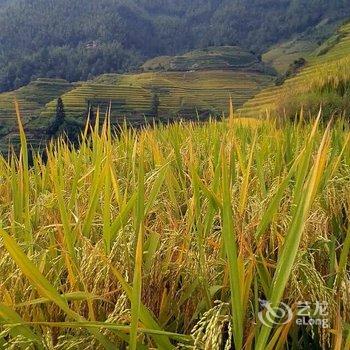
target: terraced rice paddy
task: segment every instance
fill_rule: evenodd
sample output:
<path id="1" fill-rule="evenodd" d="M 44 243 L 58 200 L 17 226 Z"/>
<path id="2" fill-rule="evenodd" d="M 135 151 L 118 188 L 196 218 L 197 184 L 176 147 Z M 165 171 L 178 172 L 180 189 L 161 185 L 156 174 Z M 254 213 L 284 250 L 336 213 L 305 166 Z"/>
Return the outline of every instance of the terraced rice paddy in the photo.
<path id="1" fill-rule="evenodd" d="M 298 59 L 302 57 L 308 59 L 311 54 L 317 49 L 318 45 L 309 41 L 296 39 L 272 47 L 269 51 L 262 55 L 263 61 L 268 64 L 272 66 L 276 69 L 278 73 L 282 74 L 286 72 L 293 61 Z"/>
<path id="2" fill-rule="evenodd" d="M 169 117 L 179 115 L 185 117 L 191 115 L 192 117 L 196 115 L 196 110 L 200 113 L 204 111 L 216 115 L 222 115 L 223 111 L 227 113 L 229 96 L 232 96 L 235 105 L 240 106 L 264 87 L 271 84 L 272 77 L 257 73 L 213 70 L 215 71 L 181 72 L 155 72 L 125 75 L 105 75 L 98 78 L 93 82 L 84 84 L 62 96 L 67 115 L 71 117 L 81 117 L 86 110 L 89 103 L 106 108 L 111 100 L 112 106 L 112 122 L 117 118 L 124 119 L 125 116 L 128 121 L 139 120 L 149 113 L 153 94 L 158 94 L 160 101 L 159 112 L 160 116 Z M 55 107 L 55 101 L 51 101 L 42 115 L 48 117 L 53 114 Z"/>
<path id="3" fill-rule="evenodd" d="M 149 72 L 123 75 L 107 74 L 75 87 L 63 81 L 40 80 L 27 87 L 0 97 L 7 127 L 18 121 L 20 152 L 0 157 L 0 350 L 134 350 L 155 349 L 229 350 L 289 350 L 310 349 L 337 350 L 350 349 L 350 282 L 349 269 L 350 235 L 350 126 L 341 117 L 327 125 L 321 122 L 322 111 L 309 123 L 253 118 L 263 114 L 266 107 L 274 109 L 285 92 L 323 75 L 349 55 L 350 25 L 342 27 L 344 38 L 322 56 L 314 56 L 300 74 L 283 85 L 263 91 L 240 112 L 248 117 L 235 118 L 232 102 L 240 106 L 272 81 L 273 77 L 256 71 L 218 70 L 175 72 Z M 40 131 L 54 114 L 58 93 L 63 96 L 67 118 L 81 118 L 91 104 L 96 108 L 96 126 L 87 125 L 76 149 L 62 137 L 49 143 L 45 155 L 34 154 L 29 158 L 28 140 L 31 144 L 35 135 L 24 131 L 18 106 L 14 114 L 12 98 L 18 98 L 27 128 Z M 137 123 L 150 112 L 152 99 L 156 93 L 160 99 L 159 113 L 161 117 L 228 113 L 228 118 L 221 121 L 211 119 L 206 123 L 179 122 L 138 129 L 122 127 L 115 136 L 109 123 L 125 119 Z M 101 115 L 108 109 L 110 114 L 104 119 Z"/>
<path id="4" fill-rule="evenodd" d="M 282 86 L 276 86 L 270 87 L 262 91 L 253 98 L 244 104 L 244 106 L 238 111 L 241 116 L 262 117 L 266 117 L 266 113 L 272 113 L 276 110 L 279 100 L 283 99 L 284 95 L 290 91 L 297 90 L 299 86 L 301 86 L 316 78 L 322 72 L 327 72 L 331 75 L 333 71 L 329 71 L 330 64 L 335 65 L 342 60 L 350 57 L 350 23 L 344 26 L 338 31 L 342 36 L 339 42 L 332 47 L 327 52 L 322 55 L 313 55 L 309 57 L 308 65 L 296 76 L 290 79 L 286 80 Z"/>
<path id="5" fill-rule="evenodd" d="M 206 49 L 191 51 L 180 56 L 165 56 L 157 57 L 146 62 L 142 67 L 146 71 L 177 71 L 206 70 L 216 70 L 220 69 L 227 70 L 244 70 L 261 72 L 263 73 L 268 71 L 268 67 L 258 59 L 256 55 L 251 52 L 246 51 L 237 46 L 222 46 L 220 47 L 210 47 Z"/>
<path id="6" fill-rule="evenodd" d="M 3 128 L 3 133 L 10 131 L 16 121 L 16 117 L 14 101 L 17 100 L 21 108 L 21 112 L 25 123 L 39 116 L 44 107 L 47 103 L 68 91 L 74 87 L 74 85 L 67 82 L 67 81 L 59 79 L 39 79 L 32 82 L 28 85 L 15 91 L 0 94 L 0 124 Z"/>
<path id="7" fill-rule="evenodd" d="M 133 125 L 143 123 L 145 119 L 151 116 L 152 100 L 155 94 L 159 97 L 158 119 L 165 120 L 180 118 L 202 119 L 212 116 L 221 116 L 228 113 L 228 102 L 230 95 L 236 108 L 241 106 L 248 100 L 262 89 L 272 84 L 273 78 L 273 71 L 269 70 L 256 56 L 237 47 L 223 47 L 204 50 L 197 50 L 175 58 L 169 58 L 172 71 L 150 71 L 124 75 L 110 74 L 103 75 L 91 81 L 75 85 L 58 80 L 41 79 L 13 92 L 0 95 L 0 120 L 3 127 L 2 135 L 6 135 L 6 143 L 10 137 L 12 142 L 18 144 L 19 139 L 18 132 L 8 132 L 15 128 L 16 123 L 14 107 L 14 98 L 18 100 L 26 127 L 28 139 L 33 143 L 37 142 L 38 137 L 35 133 L 46 127 L 51 119 L 55 114 L 57 97 L 62 96 L 66 114 L 68 118 L 81 120 L 91 106 L 104 112 L 111 106 L 111 123 L 120 123 L 126 121 Z M 153 70 L 154 60 L 150 60 L 143 69 Z M 164 61 L 164 57 L 156 60 Z"/>
<path id="8" fill-rule="evenodd" d="M 34 145 L 38 143 L 42 137 L 44 125 L 39 124 L 34 130 L 29 127 L 35 124 L 35 120 L 40 119 L 40 115 L 47 103 L 63 94 L 73 88 L 76 84 L 71 84 L 64 80 L 58 79 L 39 79 L 15 91 L 0 94 L 0 151 L 6 151 L 10 143 L 16 147 L 19 141 L 15 108 L 15 99 L 20 106 L 21 112 L 23 116 L 23 121 L 28 132 L 28 142 Z"/>

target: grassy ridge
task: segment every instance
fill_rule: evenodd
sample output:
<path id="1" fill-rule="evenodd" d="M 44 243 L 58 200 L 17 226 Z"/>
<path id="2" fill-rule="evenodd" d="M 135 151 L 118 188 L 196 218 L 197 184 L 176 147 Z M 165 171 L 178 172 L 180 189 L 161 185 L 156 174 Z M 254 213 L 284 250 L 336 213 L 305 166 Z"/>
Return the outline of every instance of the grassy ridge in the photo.
<path id="1" fill-rule="evenodd" d="M 227 123 L 210 122 L 204 125 L 180 124 L 137 132 L 125 129 L 115 141 L 111 138 L 109 124 L 105 123 L 102 131 L 94 130 L 90 139 L 84 138 L 80 150 L 73 150 L 62 140 L 48 150 L 46 165 L 37 157 L 32 168 L 28 168 L 25 136 L 22 132 L 22 158 L 8 161 L 0 157 L 0 205 L 0 248 L 2 252 L 0 260 L 0 349 L 24 348 L 36 343 L 37 348 L 68 349 L 124 349 L 129 343 L 130 349 L 155 347 L 162 349 L 185 348 L 185 343 L 195 349 L 218 349 L 222 346 L 260 350 L 282 348 L 299 349 L 302 344 L 328 344 L 331 349 L 348 349 L 350 334 L 345 330 L 350 320 L 347 312 L 350 280 L 347 274 L 350 239 L 349 213 L 350 203 L 350 156 L 349 132 L 339 120 L 331 130 L 317 125 L 286 124 L 282 130 L 272 123 L 262 122 L 245 127 L 231 116 Z M 282 299 L 295 313 L 297 301 L 327 301 L 330 328 L 298 327 L 294 322 L 263 326 L 259 320 L 259 298 L 267 299 L 277 306 Z"/>
<path id="2" fill-rule="evenodd" d="M 342 26 L 334 36 L 335 40 L 330 40 L 319 50 L 318 50 L 308 57 L 308 64 L 301 72 L 294 77 L 285 81 L 282 86 L 276 86 L 268 88 L 262 91 L 246 103 L 244 105 L 240 112 L 242 116 L 253 116 L 257 117 L 266 115 L 266 109 L 273 113 L 278 108 L 279 102 L 292 91 L 303 93 L 304 86 L 317 79 L 320 74 L 327 75 L 336 75 L 336 70 L 332 70 L 331 67 L 336 67 L 338 63 L 341 64 L 350 56 L 350 24 L 347 24 Z"/>
<path id="3" fill-rule="evenodd" d="M 17 127 L 15 107 L 15 99 L 20 104 L 23 117 L 23 123 L 27 126 L 35 123 L 36 119 L 40 119 L 40 114 L 47 103 L 53 99 L 58 97 L 62 94 L 74 88 L 75 84 L 71 84 L 64 80 L 58 79 L 39 79 L 32 82 L 28 85 L 15 91 L 6 93 L 0 94 L 0 153 L 2 150 L 6 151 L 10 140 L 15 144 L 19 143 L 19 139 Z M 34 144 L 42 137 L 42 129 L 45 125 L 40 125 L 39 121 L 39 128 L 37 129 L 35 134 L 28 132 L 28 136 Z M 38 134 L 41 134 L 41 135 L 38 139 Z"/>

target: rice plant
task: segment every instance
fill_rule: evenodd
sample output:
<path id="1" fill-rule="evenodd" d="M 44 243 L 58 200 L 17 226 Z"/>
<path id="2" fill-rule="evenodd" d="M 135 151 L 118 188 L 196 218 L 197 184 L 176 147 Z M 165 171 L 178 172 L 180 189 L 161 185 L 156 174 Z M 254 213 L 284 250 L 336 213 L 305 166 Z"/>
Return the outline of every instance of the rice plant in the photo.
<path id="1" fill-rule="evenodd" d="M 321 124 L 322 111 L 313 124 L 288 123 L 281 127 L 273 120 L 248 124 L 233 118 L 233 110 L 229 119 L 223 122 L 211 121 L 205 124 L 182 123 L 139 130 L 123 128 L 113 131 L 107 118 L 100 123 L 101 116 L 97 115 L 95 129 L 85 128 L 79 147 L 73 147 L 63 137 L 47 146 L 45 159 L 38 153 L 28 165 L 28 147 L 18 111 L 21 139 L 21 153 L 0 158 L 0 349 L 292 349 L 314 348 L 325 349 L 348 349 L 350 344 L 350 284 L 349 261 L 350 239 L 350 132 L 342 119 L 329 126 Z M 314 304 L 327 301 L 327 327 L 317 324 L 298 325 L 298 307 L 299 302 Z M 264 304 L 277 311 L 282 302 L 290 307 L 292 319 L 282 322 L 278 313 L 267 314 Z M 269 315 L 269 324 L 263 321 Z"/>

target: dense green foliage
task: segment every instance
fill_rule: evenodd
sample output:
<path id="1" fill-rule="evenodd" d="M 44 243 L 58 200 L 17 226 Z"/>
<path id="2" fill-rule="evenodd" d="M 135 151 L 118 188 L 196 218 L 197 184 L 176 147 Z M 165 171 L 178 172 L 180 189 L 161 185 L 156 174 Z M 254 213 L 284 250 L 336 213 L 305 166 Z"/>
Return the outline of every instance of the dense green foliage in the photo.
<path id="1" fill-rule="evenodd" d="M 347 0 L 245 0 L 196 0 L 192 1 L 152 0 L 103 0 L 99 1 L 87 0 L 14 0 L 10 1 L 2 0 L 0 4 L 0 91 L 17 88 L 40 76 L 65 78 L 70 81 L 82 80 L 106 72 L 115 72 L 128 70 L 136 66 L 146 58 L 161 55 L 180 53 L 193 48 L 206 47 L 212 45 L 229 45 L 238 44 L 259 52 L 281 39 L 289 38 L 292 34 L 304 32 L 322 23 L 317 30 L 322 34 L 329 24 L 350 15 L 350 9 Z"/>

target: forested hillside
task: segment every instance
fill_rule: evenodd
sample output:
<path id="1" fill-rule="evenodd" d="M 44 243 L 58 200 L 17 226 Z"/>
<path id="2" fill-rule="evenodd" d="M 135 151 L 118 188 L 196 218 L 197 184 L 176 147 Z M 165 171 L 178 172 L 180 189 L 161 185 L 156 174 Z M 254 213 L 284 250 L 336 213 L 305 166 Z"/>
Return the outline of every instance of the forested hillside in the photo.
<path id="1" fill-rule="evenodd" d="M 51 77 L 64 78 L 70 81 L 83 80 L 102 73 L 126 71 L 136 67 L 146 59 L 161 55 L 171 55 L 185 52 L 191 49 L 206 47 L 213 45 L 233 45 L 237 44 L 260 53 L 272 44 L 296 34 L 312 30 L 312 34 L 315 38 L 325 36 L 336 22 L 350 15 L 348 0 L 196 0 L 191 1 L 183 0 L 99 0 L 0 0 L 0 90 L 4 91 L 17 88 L 38 77 Z"/>

